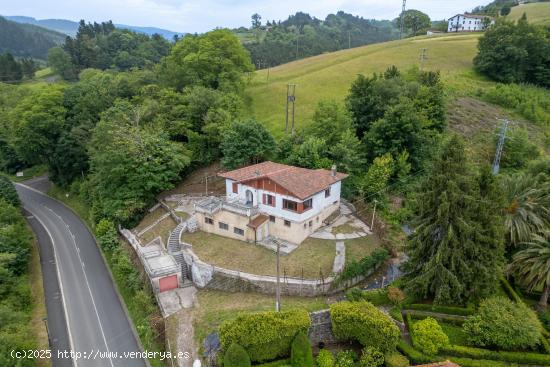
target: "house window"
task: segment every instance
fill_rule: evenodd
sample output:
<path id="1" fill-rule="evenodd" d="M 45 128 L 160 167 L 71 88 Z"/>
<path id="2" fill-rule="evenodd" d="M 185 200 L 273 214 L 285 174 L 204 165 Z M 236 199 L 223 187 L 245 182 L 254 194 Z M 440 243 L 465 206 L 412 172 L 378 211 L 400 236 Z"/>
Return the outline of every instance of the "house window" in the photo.
<path id="1" fill-rule="evenodd" d="M 244 230 L 236 227 L 234 229 L 234 233 L 242 236 L 244 235 Z"/>
<path id="2" fill-rule="evenodd" d="M 303 227 L 304 226 L 305 229 L 307 227 L 307 223 L 304 223 Z"/>
<path id="3" fill-rule="evenodd" d="M 304 200 L 303 205 L 304 211 L 308 210 L 312 208 L 312 199 L 309 199 L 305 201 Z"/>
<path id="4" fill-rule="evenodd" d="M 309 221 L 309 227 L 312 227 L 313 223 L 313 221 Z"/>
<path id="5" fill-rule="evenodd" d="M 330 187 L 326 189 L 325 190 L 325 198 L 329 197 L 331 193 L 331 189 Z"/>
<path id="6" fill-rule="evenodd" d="M 316 221 L 319 222 L 319 217 L 317 215 Z"/>
<path id="7" fill-rule="evenodd" d="M 297 211 L 297 203 L 293 201 L 285 199 L 283 199 L 283 208 L 287 210 L 296 211 Z"/>
<path id="8" fill-rule="evenodd" d="M 228 230 L 229 227 L 228 224 L 221 222 L 219 222 L 219 228 L 224 230 Z"/>
<path id="9" fill-rule="evenodd" d="M 275 207 L 276 205 L 276 200 L 274 196 L 272 195 L 266 194 L 266 203 L 267 205 Z"/>
<path id="10" fill-rule="evenodd" d="M 286 221 L 285 219 L 284 224 L 286 227 L 290 227 L 291 226 L 291 222 L 287 220 Z"/>
<path id="11" fill-rule="evenodd" d="M 269 221 L 273 223 L 277 222 L 276 221 L 276 220 L 275 216 L 270 215 L 269 217 Z"/>
<path id="12" fill-rule="evenodd" d="M 205 217 L 205 223 L 212 225 L 214 224 L 214 222 L 212 218 Z"/>

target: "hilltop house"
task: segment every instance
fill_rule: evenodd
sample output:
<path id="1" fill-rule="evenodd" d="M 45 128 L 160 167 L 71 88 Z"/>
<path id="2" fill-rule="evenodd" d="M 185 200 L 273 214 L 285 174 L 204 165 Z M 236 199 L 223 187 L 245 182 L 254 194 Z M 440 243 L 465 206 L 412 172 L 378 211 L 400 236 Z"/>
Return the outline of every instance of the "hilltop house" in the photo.
<path id="1" fill-rule="evenodd" d="M 487 26 L 495 23 L 494 19 L 489 17 L 485 15 L 463 14 L 458 14 L 448 19 L 448 32 L 469 32 L 484 31 Z"/>
<path id="2" fill-rule="evenodd" d="M 195 204 L 195 213 L 199 228 L 203 231 L 250 242 L 261 241 L 269 237 L 281 239 L 297 245 L 323 225 L 323 221 L 339 208 L 340 203 L 341 183 L 348 175 L 337 172 L 335 167 L 331 170 L 318 169 L 314 170 L 285 165 L 272 162 L 265 162 L 218 174 L 226 183 L 226 199 L 211 197 Z"/>

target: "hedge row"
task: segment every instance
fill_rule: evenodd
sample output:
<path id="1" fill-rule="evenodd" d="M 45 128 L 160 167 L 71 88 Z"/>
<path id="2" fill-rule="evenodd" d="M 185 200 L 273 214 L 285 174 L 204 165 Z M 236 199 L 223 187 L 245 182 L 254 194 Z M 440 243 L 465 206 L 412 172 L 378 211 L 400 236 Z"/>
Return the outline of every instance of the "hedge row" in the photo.
<path id="1" fill-rule="evenodd" d="M 471 308 L 467 308 L 450 306 L 444 306 L 424 304 L 411 304 L 404 307 L 407 309 L 422 311 L 432 312 L 451 315 L 468 316 L 475 314 L 475 309 Z"/>
<path id="2" fill-rule="evenodd" d="M 492 350 L 454 345 L 453 345 L 442 349 L 442 353 L 457 357 L 463 357 L 475 359 L 484 359 L 498 361 L 502 361 L 521 364 L 528 364 L 540 366 L 550 366 L 550 355 L 527 352 L 525 352 L 492 351 Z"/>
<path id="3" fill-rule="evenodd" d="M 500 361 L 484 360 L 479 360 L 466 358 L 452 357 L 451 360 L 456 363 L 463 367 L 516 367 L 519 365 Z"/>
<path id="4" fill-rule="evenodd" d="M 286 358 L 288 359 L 282 359 L 275 361 L 265 363 L 256 365 L 252 366 L 254 367 L 277 367 L 290 366 L 290 359 Z"/>
<path id="5" fill-rule="evenodd" d="M 440 361 L 443 359 L 436 357 L 432 357 L 428 356 L 417 350 L 410 345 L 405 341 L 401 339 L 397 345 L 397 349 L 409 359 L 411 363 L 418 364 L 424 364 L 431 363 L 435 361 Z"/>
<path id="6" fill-rule="evenodd" d="M 311 323 L 309 315 L 306 310 L 293 310 L 284 312 L 274 312 L 274 311 L 239 315 L 236 319 L 222 323 L 219 329 L 222 348 L 225 351 L 233 343 L 241 345 L 247 352 L 253 362 L 261 362 L 273 360 L 290 355 L 291 344 L 295 336 L 300 332 L 307 333 Z"/>
<path id="7" fill-rule="evenodd" d="M 453 315 L 434 315 L 420 311 L 411 310 L 407 310 L 405 314 L 410 315 L 410 318 L 420 320 L 430 317 L 442 322 L 454 324 L 460 326 L 465 322 L 465 319 L 459 316 Z"/>
<path id="8" fill-rule="evenodd" d="M 330 305 L 330 314 L 334 336 L 341 341 L 350 341 L 355 340 L 366 347 L 373 347 L 378 349 L 382 352 L 389 352 L 395 349 L 397 343 L 401 332 L 390 318 L 370 303 L 365 301 L 357 302 L 344 301 Z"/>

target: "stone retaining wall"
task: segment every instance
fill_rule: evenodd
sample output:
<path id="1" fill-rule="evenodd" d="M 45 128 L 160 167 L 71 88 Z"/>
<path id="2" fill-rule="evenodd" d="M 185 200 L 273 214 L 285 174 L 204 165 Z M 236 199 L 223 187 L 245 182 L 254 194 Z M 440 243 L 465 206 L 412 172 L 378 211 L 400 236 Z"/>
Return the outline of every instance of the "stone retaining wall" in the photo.
<path id="1" fill-rule="evenodd" d="M 277 281 L 275 276 L 264 276 L 246 273 L 222 268 L 208 264 L 199 259 L 197 255 L 192 251 L 192 246 L 188 244 L 183 244 L 183 251 L 184 260 L 191 271 L 193 281 L 197 287 L 213 289 L 232 292 L 254 292 L 266 294 L 275 294 Z M 335 284 L 335 278 L 332 276 L 325 278 L 324 281 L 318 280 L 311 280 L 288 277 L 284 278 L 280 278 L 281 295 L 314 297 L 338 292 L 348 288 L 362 281 L 376 270 L 383 263 L 380 263 L 366 275 L 351 280 L 344 283 Z"/>
<path id="2" fill-rule="evenodd" d="M 334 336 L 332 331 L 332 327 L 330 315 L 330 311 L 329 309 L 310 313 L 311 325 L 308 334 L 309 340 L 312 346 L 318 346 L 320 342 L 327 344 L 332 344 L 338 342 Z"/>

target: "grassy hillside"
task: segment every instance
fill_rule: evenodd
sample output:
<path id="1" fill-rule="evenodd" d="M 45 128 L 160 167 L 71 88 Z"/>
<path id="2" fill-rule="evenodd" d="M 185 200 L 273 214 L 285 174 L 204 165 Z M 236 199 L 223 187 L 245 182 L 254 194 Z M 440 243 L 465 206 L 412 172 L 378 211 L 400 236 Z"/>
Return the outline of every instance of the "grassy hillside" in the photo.
<path id="1" fill-rule="evenodd" d="M 542 24 L 550 24 L 550 2 L 542 2 L 540 3 L 533 3 L 520 6 L 513 7 L 511 13 L 506 17 L 512 20 L 517 20 L 525 13 L 526 13 L 528 20 L 533 23 Z"/>
<path id="2" fill-rule="evenodd" d="M 285 118 L 286 88 L 287 83 L 297 84 L 296 93 L 296 123 L 298 127 L 306 124 L 311 117 L 318 102 L 325 99 L 343 100 L 347 94 L 351 84 L 358 74 L 369 74 L 383 71 L 392 64 L 403 69 L 419 64 L 419 58 L 422 47 L 427 49 L 428 60 L 424 64 L 425 69 L 434 70 L 441 70 L 444 79 L 452 90 L 461 91 L 472 90 L 489 82 L 474 74 L 472 70 L 472 60 L 476 53 L 478 34 L 452 34 L 433 38 L 421 37 L 366 46 L 313 57 L 282 65 L 269 70 L 269 83 L 267 83 L 268 70 L 262 70 L 254 75 L 248 90 L 251 98 L 249 114 L 266 123 L 276 136 L 281 136 L 284 130 Z"/>

